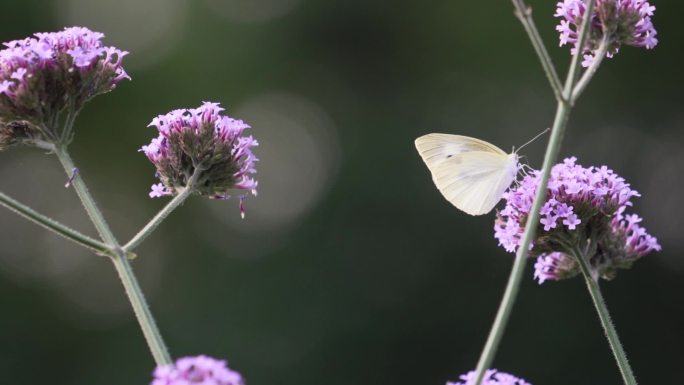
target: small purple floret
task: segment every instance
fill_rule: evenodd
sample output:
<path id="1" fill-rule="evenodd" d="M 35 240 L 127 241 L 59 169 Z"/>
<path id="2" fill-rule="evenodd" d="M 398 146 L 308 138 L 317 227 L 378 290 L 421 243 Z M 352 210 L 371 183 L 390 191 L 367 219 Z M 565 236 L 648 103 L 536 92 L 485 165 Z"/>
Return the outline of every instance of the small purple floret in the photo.
<path id="1" fill-rule="evenodd" d="M 207 356 L 202 355 L 194 357 L 186 357 L 178 359 L 175 364 L 160 366 L 155 369 L 151 385 L 190 385 L 194 384 L 211 385 L 243 385 L 244 381 L 241 375 L 227 366 L 227 362 L 223 360 L 218 360 Z"/>
<path id="2" fill-rule="evenodd" d="M 485 372 L 481 385 L 531 385 L 530 383 L 522 379 L 507 373 L 501 372 L 495 369 L 490 369 Z M 472 371 L 459 377 L 460 381 L 456 382 L 447 382 L 447 385 L 474 385 L 476 372 Z"/>
<path id="3" fill-rule="evenodd" d="M 540 255 L 537 260 L 534 266 L 535 270 L 534 274 L 534 278 L 538 280 L 539 284 L 543 283 L 547 280 L 558 280 L 571 277 L 575 275 L 577 271 L 577 266 L 574 259 L 560 252 L 551 252 L 551 253 Z"/>
<path id="4" fill-rule="evenodd" d="M 150 197 L 153 198 L 161 197 L 166 195 L 170 195 L 170 193 L 162 183 L 157 183 L 159 184 L 153 184 L 151 187 L 151 191 L 149 194 Z"/>

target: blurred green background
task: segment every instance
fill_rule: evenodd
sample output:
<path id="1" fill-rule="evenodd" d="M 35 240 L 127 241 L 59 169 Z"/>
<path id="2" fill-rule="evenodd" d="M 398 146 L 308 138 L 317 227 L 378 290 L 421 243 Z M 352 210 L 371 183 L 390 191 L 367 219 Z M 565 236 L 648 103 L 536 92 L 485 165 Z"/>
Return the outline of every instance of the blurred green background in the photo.
<path id="1" fill-rule="evenodd" d="M 166 202 L 147 198 L 154 170 L 138 149 L 156 134 L 146 126 L 153 117 L 175 108 L 196 107 L 204 100 L 220 101 L 230 115 L 247 121 L 259 142 L 259 197 L 247 201 L 247 218 L 240 221 L 237 202 L 192 199 L 176 211 L 141 248 L 134 266 L 173 356 L 204 354 L 225 358 L 254 385 L 269 384 L 441 384 L 474 367 L 496 310 L 513 259 L 493 239 L 493 214 L 473 218 L 456 210 L 439 195 L 414 148 L 413 139 L 430 131 L 479 136 L 506 149 L 518 146 L 550 125 L 556 106 L 543 73 L 509 1 L 442 1 L 420 2 L 277 0 L 104 0 L 1 1 L 0 42 L 79 24 L 106 33 L 105 43 L 132 52 L 123 64 L 134 80 L 89 103 L 78 120 L 71 154 L 122 242 L 128 239 Z M 664 247 L 602 287 L 634 369 L 642 384 L 682 384 L 680 366 L 684 356 L 684 257 L 682 191 L 684 187 L 684 111 L 682 107 L 682 1 L 654 1 L 660 44 L 651 52 L 626 46 L 614 59 L 606 61 L 573 112 L 561 155 L 576 155 L 582 165 L 609 165 L 643 194 L 634 208 Z M 111 264 L 2 209 L 0 213 L 0 384 L 147 384 L 154 365 Z M 536 285 L 530 263 L 517 305 L 494 366 L 523 377 L 536 385 L 620 384 L 620 377 L 581 279 Z M 95 235 L 54 157 L 27 148 L 0 153 L 0 190 L 87 233 Z M 569 60 L 568 48 L 557 48 L 553 1 L 531 1 L 540 30 L 562 74 Z M 530 165 L 539 168 L 547 136 L 524 150 Z"/>

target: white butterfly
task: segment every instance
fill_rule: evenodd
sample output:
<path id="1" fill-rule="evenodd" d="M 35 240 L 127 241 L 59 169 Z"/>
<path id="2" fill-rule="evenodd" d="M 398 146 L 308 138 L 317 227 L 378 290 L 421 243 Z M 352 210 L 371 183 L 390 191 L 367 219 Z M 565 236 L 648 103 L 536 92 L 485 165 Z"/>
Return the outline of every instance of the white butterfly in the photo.
<path id="1" fill-rule="evenodd" d="M 431 133 L 420 137 L 415 140 L 417 150 L 430 171 L 435 184 L 444 197 L 456 207 L 469 215 L 481 215 L 490 212 L 501 199 L 503 194 L 516 177 L 519 169 L 518 155 L 515 151 L 509 154 L 492 144 L 481 140 L 465 136 L 435 133 Z"/>

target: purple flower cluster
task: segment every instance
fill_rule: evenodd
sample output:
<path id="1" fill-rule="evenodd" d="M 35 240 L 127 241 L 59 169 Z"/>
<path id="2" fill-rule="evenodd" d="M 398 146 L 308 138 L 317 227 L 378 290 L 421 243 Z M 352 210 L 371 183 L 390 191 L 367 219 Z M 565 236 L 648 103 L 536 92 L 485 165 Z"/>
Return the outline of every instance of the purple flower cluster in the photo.
<path id="1" fill-rule="evenodd" d="M 130 78 L 121 66 L 122 60 L 127 53 L 114 47 L 104 46 L 101 40 L 105 35 L 82 27 L 71 27 L 59 32 L 37 33 L 32 37 L 4 43 L 5 49 L 0 50 L 0 124 L 7 126 L 13 122 L 23 122 L 32 132 L 26 132 L 42 140 L 53 141 L 60 137 L 57 133 L 60 113 L 67 109 L 71 112 L 76 112 L 89 100 L 95 96 L 112 90 L 120 80 Z"/>
<path id="2" fill-rule="evenodd" d="M 547 280 L 558 280 L 573 277 L 579 272 L 579 268 L 575 260 L 561 252 L 552 252 L 547 254 L 543 254 L 538 257 L 534 267 L 535 268 L 534 277 L 541 284 Z"/>
<path id="3" fill-rule="evenodd" d="M 178 359 L 175 364 L 166 365 L 157 367 L 153 374 L 154 378 L 150 385 L 190 385 L 194 384 L 209 385 L 244 385 L 243 377 L 237 372 L 232 370 L 227 366 L 227 362 L 222 360 L 217 360 L 207 356 L 201 355 L 194 357 L 187 357 Z"/>
<path id="4" fill-rule="evenodd" d="M 161 183 L 153 185 L 149 197 L 158 197 L 177 194 L 180 189 L 184 189 L 196 171 L 200 174 L 192 187 L 196 193 L 213 198 L 227 199 L 229 190 L 235 189 L 251 191 L 256 196 L 257 182 L 248 175 L 256 173 L 255 164 L 257 160 L 251 149 L 259 144 L 252 136 L 241 136 L 245 128 L 251 127 L 242 121 L 220 114 L 224 110 L 218 103 L 205 102 L 199 108 L 189 109 L 178 109 L 154 118 L 148 126 L 155 126 L 159 132 L 159 136 L 140 149 L 155 166 Z"/>
<path id="5" fill-rule="evenodd" d="M 580 50 L 584 58 L 582 65 L 587 68 L 591 63 L 602 39 L 607 38 L 608 49 L 606 56 L 611 57 L 618 52 L 621 45 L 623 44 L 650 49 L 658 45 L 657 34 L 651 20 L 656 8 L 644 0 L 596 0 L 595 7 L 591 17 L 587 45 Z M 579 30 L 586 11 L 586 0 L 564 0 L 557 3 L 555 16 L 562 19 L 556 29 L 560 34 L 560 46 L 570 43 L 574 45 L 572 55 L 576 54 L 578 48 L 577 43 Z"/>
<path id="6" fill-rule="evenodd" d="M 553 167 L 550 175 L 545 202 L 542 207 L 536 237 L 530 248 L 531 254 L 539 257 L 535 266 L 535 277 L 541 283 L 547 280 L 558 280 L 578 274 L 578 265 L 571 256 L 573 249 L 580 246 L 592 254 L 587 257 L 598 275 L 609 280 L 614 276 L 617 268 L 629 268 L 634 261 L 655 250 L 660 250 L 660 246 L 655 238 L 651 236 L 638 224 L 641 220 L 637 215 L 624 215 L 626 208 L 632 205 L 631 198 L 640 196 L 626 181 L 605 166 L 586 168 L 576 164 L 576 158 L 572 157 Z M 520 245 L 524 228 L 540 180 L 540 171 L 532 171 L 518 185 L 505 193 L 506 207 L 498 213 L 495 225 L 495 237 L 508 252 L 515 252 Z"/>
<path id="7" fill-rule="evenodd" d="M 485 372 L 481 385 L 532 385 L 521 378 L 518 378 L 510 374 L 501 372 L 494 369 L 490 369 Z M 458 382 L 447 382 L 447 385 L 474 385 L 476 372 L 472 371 L 459 377 L 460 381 Z"/>

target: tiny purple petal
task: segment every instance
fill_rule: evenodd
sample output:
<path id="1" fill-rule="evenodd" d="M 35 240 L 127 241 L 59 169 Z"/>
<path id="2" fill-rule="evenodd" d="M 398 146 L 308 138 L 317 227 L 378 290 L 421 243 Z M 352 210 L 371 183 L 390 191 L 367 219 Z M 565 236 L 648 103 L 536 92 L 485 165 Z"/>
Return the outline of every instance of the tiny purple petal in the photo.
<path id="1" fill-rule="evenodd" d="M 150 198 L 156 198 L 161 197 L 166 195 L 170 195 L 170 193 L 162 183 L 158 183 L 151 186 L 151 191 L 149 194 Z"/>
<path id="2" fill-rule="evenodd" d="M 553 215 L 549 216 L 546 216 L 540 219 L 540 223 L 544 225 L 544 231 L 548 231 L 554 228 L 556 228 L 557 222 L 557 217 Z"/>
<path id="3" fill-rule="evenodd" d="M 14 83 L 12 81 L 4 80 L 5 81 L 0 81 L 0 94 L 9 94 L 10 85 L 11 87 Z"/>
<path id="4" fill-rule="evenodd" d="M 573 213 L 571 214 L 570 214 L 564 219 L 562 223 L 567 226 L 568 230 L 575 230 L 577 226 L 581 223 L 581 221 L 577 216 L 577 215 Z"/>
<path id="5" fill-rule="evenodd" d="M 25 75 L 27 72 L 28 71 L 24 68 L 19 68 L 11 74 L 11 78 L 14 79 L 21 81 L 23 80 Z"/>

